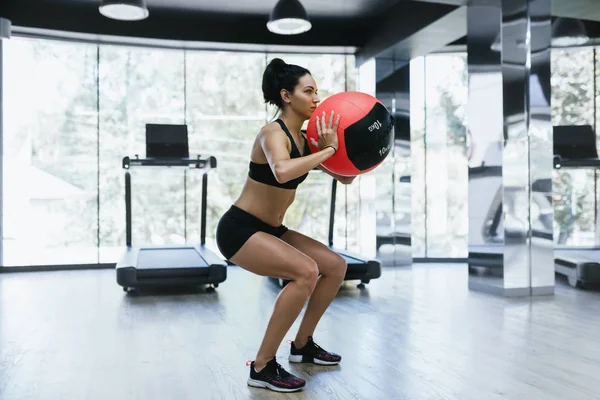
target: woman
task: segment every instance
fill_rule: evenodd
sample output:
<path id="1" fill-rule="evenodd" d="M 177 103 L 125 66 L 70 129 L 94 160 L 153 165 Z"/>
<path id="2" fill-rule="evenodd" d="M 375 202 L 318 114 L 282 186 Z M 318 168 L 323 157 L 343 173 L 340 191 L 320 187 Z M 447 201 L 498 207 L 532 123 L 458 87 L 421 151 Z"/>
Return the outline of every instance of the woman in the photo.
<path id="1" fill-rule="evenodd" d="M 305 381 L 285 371 L 275 358 L 278 347 L 308 299 L 308 304 L 295 339 L 291 344 L 289 362 L 308 362 L 326 365 L 338 364 L 341 358 L 338 354 L 326 352 L 311 339 L 317 323 L 337 293 L 346 273 L 347 265 L 343 258 L 321 243 L 282 225 L 286 211 L 294 200 L 296 187 L 304 181 L 310 171 L 335 154 L 338 146 L 337 131 L 340 117 L 317 115 L 318 141 L 311 138 L 312 144 L 320 150 L 311 154 L 306 138 L 301 131 L 302 126 L 315 110 L 319 102 L 316 83 L 308 70 L 300 66 L 287 64 L 282 59 L 273 59 L 263 73 L 262 89 L 265 102 L 277 106 L 280 110 L 279 119 L 263 127 L 256 137 L 251 152 L 248 178 L 238 199 L 222 217 L 217 227 L 216 240 L 221 253 L 233 263 L 255 274 L 290 280 L 278 296 L 261 345 L 255 359 L 250 365 L 249 385 L 284 392 L 300 390 L 305 385 Z M 349 184 L 354 178 L 342 177 L 324 170 L 342 183 Z"/>

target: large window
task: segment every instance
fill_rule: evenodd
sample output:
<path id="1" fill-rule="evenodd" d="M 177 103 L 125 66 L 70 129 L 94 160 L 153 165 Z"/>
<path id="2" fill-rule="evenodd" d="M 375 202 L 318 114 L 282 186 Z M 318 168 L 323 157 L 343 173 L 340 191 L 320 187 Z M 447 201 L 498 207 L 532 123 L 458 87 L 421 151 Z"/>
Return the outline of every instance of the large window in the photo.
<path id="1" fill-rule="evenodd" d="M 207 224 L 207 244 L 217 253 L 218 249 L 214 242 L 214 234 L 219 218 L 237 198 L 248 171 L 248 165 L 251 148 L 254 138 L 266 121 L 266 109 L 262 99 L 261 80 L 265 65 L 265 54 L 212 52 L 187 52 L 186 57 L 186 117 L 190 130 L 190 150 L 196 154 L 209 154 L 215 156 L 218 161 L 217 171 L 209 177 L 208 186 L 209 194 Z M 200 204 L 199 199 L 201 175 L 188 176 L 194 183 L 196 195 L 189 193 L 188 198 L 188 241 L 196 242 L 200 240 L 199 224 L 200 214 Z"/>
<path id="2" fill-rule="evenodd" d="M 552 125 L 584 125 L 599 126 L 595 115 L 594 85 L 596 81 L 594 75 L 594 48 L 557 50 L 552 50 Z M 596 225 L 595 220 L 596 214 L 597 194 L 589 188 L 595 186 L 597 171 L 589 169 L 566 169 L 553 172 L 553 192 L 555 227 L 555 242 L 560 245 L 575 245 L 586 246 L 595 244 Z"/>
<path id="3" fill-rule="evenodd" d="M 466 55 L 435 55 L 426 57 L 426 131 L 425 146 L 427 150 L 426 163 L 427 208 L 426 213 L 427 217 L 428 257 L 465 257 L 468 237 L 467 225 L 468 209 L 466 188 L 468 180 L 466 149 L 465 107 L 467 102 L 467 78 Z"/>
<path id="4" fill-rule="evenodd" d="M 355 89 L 354 57 L 341 55 L 280 54 L 191 51 L 85 44 L 14 37 L 5 43 L 3 87 L 4 91 L 4 266 L 64 264 L 111 263 L 119 260 L 125 245 L 124 173 L 121 164 L 123 156 L 145 156 L 145 123 L 186 123 L 189 129 L 190 155 L 214 155 L 219 164 L 209 177 L 207 243 L 215 252 L 214 234 L 219 217 L 239 195 L 247 173 L 251 145 L 261 126 L 273 118 L 276 110 L 263 104 L 261 88 L 262 73 L 268 61 L 275 57 L 307 67 L 316 79 L 322 100 L 337 92 Z M 201 173 L 172 169 L 134 170 L 132 174 L 133 245 L 160 245 L 198 243 L 200 236 Z M 313 173 L 301 188 L 285 223 L 322 241 L 327 241 L 329 204 L 331 180 L 324 173 Z M 336 245 L 351 248 L 358 243 L 347 240 L 348 218 L 359 199 L 344 188 L 339 191 L 336 226 Z"/>
<path id="5" fill-rule="evenodd" d="M 86 44 L 16 37 L 4 43 L 4 239 L 4 266 L 116 262 L 121 255 L 125 244 L 124 176 L 121 164 L 123 156 L 145 155 L 145 123 L 187 123 L 189 130 L 191 155 L 214 155 L 219 165 L 209 176 L 207 243 L 215 252 L 214 233 L 218 219 L 239 194 L 246 177 L 251 146 L 260 127 L 274 118 L 277 110 L 263 103 L 261 88 L 262 72 L 274 56 L 309 68 L 318 83 L 321 99 L 345 90 L 357 90 L 357 73 L 353 56 L 331 55 L 244 53 L 209 51 L 189 51 Z M 413 257 L 465 257 L 467 253 L 467 164 L 465 150 L 465 108 L 467 101 L 466 55 L 462 54 L 436 54 L 411 61 L 411 129 L 410 156 L 397 149 L 369 179 L 360 178 L 351 186 L 338 186 L 334 245 L 368 255 L 381 228 L 397 229 L 406 222 L 410 225 Z M 201 172 L 164 169 L 148 171 L 133 170 L 133 244 L 165 245 L 199 242 Z M 597 116 L 600 106 L 594 92 L 600 77 L 598 52 L 591 48 L 552 51 L 552 116 L 554 125 L 587 124 L 600 128 Z M 598 172 L 591 170 L 563 170 L 554 173 L 555 237 L 560 245 L 595 245 L 598 197 L 600 193 Z M 320 172 L 313 172 L 301 187 L 284 223 L 323 242 L 327 241 L 331 178 Z M 410 196 L 399 177 L 410 175 Z M 377 220 L 382 215 L 390 220 Z"/>
<path id="6" fill-rule="evenodd" d="M 121 254 L 125 240 L 124 175 L 121 165 L 123 157 L 138 154 L 143 158 L 145 151 L 145 123 L 171 123 L 180 124 L 185 122 L 184 99 L 184 52 L 169 50 L 154 50 L 113 46 L 100 46 L 99 51 L 99 147 L 100 158 L 98 165 L 100 179 L 99 192 L 99 216 L 100 262 L 114 262 Z M 180 170 L 158 169 L 147 170 L 135 169 L 131 171 L 132 177 L 132 220 L 134 244 L 171 244 L 184 242 L 184 211 L 183 174 Z"/>
<path id="7" fill-rule="evenodd" d="M 3 77 L 4 103 L 4 210 L 4 265 L 47 264 L 70 264 L 97 261 L 98 245 L 98 186 L 97 59 L 97 46 L 47 41 L 13 39 L 3 42 L 5 72 Z"/>
<path id="8" fill-rule="evenodd" d="M 468 216 L 467 191 L 468 173 L 465 141 L 466 133 L 467 76 L 466 54 L 440 54 L 417 58 L 411 62 L 411 157 L 413 161 L 413 177 L 412 184 L 413 208 L 412 253 L 415 257 L 436 257 L 447 258 L 466 257 L 468 233 L 467 228 Z"/>

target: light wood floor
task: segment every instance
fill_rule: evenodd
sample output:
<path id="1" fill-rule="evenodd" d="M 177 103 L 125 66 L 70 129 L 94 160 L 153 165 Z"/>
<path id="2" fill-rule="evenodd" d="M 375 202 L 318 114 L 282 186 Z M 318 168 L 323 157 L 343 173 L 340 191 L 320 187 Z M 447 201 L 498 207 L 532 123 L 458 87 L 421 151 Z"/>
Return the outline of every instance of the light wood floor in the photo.
<path id="1" fill-rule="evenodd" d="M 555 296 L 535 299 L 506 299 L 468 291 L 466 265 L 422 265 L 387 270 L 362 291 L 347 282 L 323 319 L 314 339 L 325 348 L 343 355 L 341 367 L 291 366 L 290 370 L 309 380 L 303 393 L 279 394 L 246 386 L 248 370 L 244 362 L 254 357 L 279 289 L 268 280 L 236 268 L 230 268 L 228 280 L 213 293 L 174 295 L 128 296 L 117 286 L 113 270 L 10 274 L 0 274 L 0 400 L 42 399 L 46 400 L 195 399 L 360 399 L 561 400 L 600 399 L 600 293 L 571 289 L 559 278 Z M 277 353 L 282 365 L 287 366 L 288 344 L 284 342 Z M 286 338 L 293 339 L 294 329 Z"/>

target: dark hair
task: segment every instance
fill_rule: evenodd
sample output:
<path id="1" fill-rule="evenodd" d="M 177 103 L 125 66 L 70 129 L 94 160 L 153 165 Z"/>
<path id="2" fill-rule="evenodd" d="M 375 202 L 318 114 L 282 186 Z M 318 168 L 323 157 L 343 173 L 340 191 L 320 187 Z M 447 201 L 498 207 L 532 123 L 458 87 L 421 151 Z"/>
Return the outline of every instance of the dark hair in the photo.
<path id="1" fill-rule="evenodd" d="M 302 76 L 311 73 L 308 69 L 300 66 L 286 63 L 281 58 L 274 58 L 267 66 L 263 74 L 262 87 L 263 95 L 265 102 L 276 106 L 281 109 L 283 108 L 283 101 L 280 94 L 281 89 L 285 89 L 292 93 Z"/>

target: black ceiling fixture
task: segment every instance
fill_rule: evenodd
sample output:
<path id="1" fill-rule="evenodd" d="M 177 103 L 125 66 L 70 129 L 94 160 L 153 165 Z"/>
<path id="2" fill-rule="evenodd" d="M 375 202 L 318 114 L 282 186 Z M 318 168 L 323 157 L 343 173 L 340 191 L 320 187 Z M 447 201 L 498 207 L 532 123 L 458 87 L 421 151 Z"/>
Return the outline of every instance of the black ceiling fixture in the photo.
<path id="1" fill-rule="evenodd" d="M 146 6 L 145 0 L 102 0 L 99 8 L 99 12 L 106 17 L 113 19 L 125 21 L 133 21 L 142 20 L 148 17 L 149 12 Z"/>
<path id="2" fill-rule="evenodd" d="M 274 7 L 270 14 L 270 18 L 267 24 L 267 29 L 275 34 L 288 35 L 294 35 L 303 33 L 309 31 L 312 27 L 305 9 L 299 0 L 279 0 Z"/>

